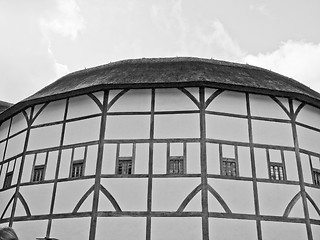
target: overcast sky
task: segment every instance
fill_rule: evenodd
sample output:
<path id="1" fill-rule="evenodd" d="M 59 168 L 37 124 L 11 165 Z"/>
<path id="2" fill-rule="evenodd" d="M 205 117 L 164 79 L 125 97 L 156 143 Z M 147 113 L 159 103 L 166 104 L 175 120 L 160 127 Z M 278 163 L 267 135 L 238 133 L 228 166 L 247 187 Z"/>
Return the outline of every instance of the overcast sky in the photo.
<path id="1" fill-rule="evenodd" d="M 293 78 L 320 92 L 320 0 L 157 0 L 0 0 L 0 100 L 15 103 L 25 98 L 66 74 L 78 70 L 128 58 L 189 56 L 209 58 L 250 64 L 260 66 Z"/>

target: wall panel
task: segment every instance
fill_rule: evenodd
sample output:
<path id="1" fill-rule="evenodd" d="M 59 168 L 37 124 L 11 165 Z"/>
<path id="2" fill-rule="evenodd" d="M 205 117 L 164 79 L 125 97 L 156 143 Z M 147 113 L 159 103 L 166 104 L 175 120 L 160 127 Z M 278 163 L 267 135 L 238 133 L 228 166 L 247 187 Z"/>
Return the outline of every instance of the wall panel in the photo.
<path id="1" fill-rule="evenodd" d="M 32 216 L 33 215 L 42 215 L 47 214 L 49 213 L 52 195 L 53 184 L 36 184 L 38 185 L 22 186 L 20 187 L 20 191 L 22 195 L 26 201 L 29 207 Z"/>
<path id="2" fill-rule="evenodd" d="M 131 89 L 118 99 L 108 111 L 111 112 L 132 112 L 147 111 L 151 111 L 151 90 L 149 89 Z"/>
<path id="3" fill-rule="evenodd" d="M 208 182 L 211 186 L 221 197 L 226 203 L 229 207 L 232 213 L 241 213 L 252 214 L 255 212 L 254 208 L 253 189 L 252 182 L 232 180 L 218 179 L 208 179 Z"/>
<path id="4" fill-rule="evenodd" d="M 94 179 L 89 179 L 85 180 L 79 180 L 66 182 L 62 182 L 58 183 L 55 204 L 54 209 L 54 213 L 71 213 L 78 203 L 83 195 L 87 192 L 94 183 Z"/>
<path id="5" fill-rule="evenodd" d="M 282 108 L 273 100 L 268 96 L 263 95 L 251 94 L 250 95 L 250 102 L 251 114 L 252 116 L 263 117 L 271 118 L 284 119 L 288 119 L 288 117 Z"/>
<path id="6" fill-rule="evenodd" d="M 62 121 L 63 119 L 64 114 L 65 110 L 66 100 L 62 100 L 58 101 L 54 101 L 49 103 L 40 113 L 33 123 L 33 125 L 43 124 L 48 123 L 59 121 Z M 38 111 L 34 111 L 34 117 L 38 112 Z M 41 110 L 40 106 L 38 107 L 39 111 Z"/>
<path id="7" fill-rule="evenodd" d="M 67 119 L 70 119 L 79 117 L 86 116 L 94 114 L 101 113 L 101 111 L 98 106 L 94 101 L 95 100 L 91 99 L 88 95 L 81 95 L 81 96 L 70 98 L 69 101 L 67 117 Z"/>
<path id="8" fill-rule="evenodd" d="M 12 227 L 16 232 L 19 238 L 27 240 L 33 240 L 37 238 L 44 238 L 46 233 L 47 225 L 48 221 L 46 220 L 37 220 L 33 221 L 30 221 L 14 222 Z"/>
<path id="9" fill-rule="evenodd" d="M 34 150 L 46 148 L 55 147 L 59 146 L 60 142 L 62 127 L 61 123 L 57 125 L 55 125 L 44 127 L 36 128 L 31 130 L 28 145 L 28 150 Z"/>
<path id="10" fill-rule="evenodd" d="M 244 93 L 242 93 L 231 91 L 224 91 L 213 100 L 209 105 L 206 110 L 222 112 L 237 114 L 247 115 L 246 104 L 246 98 Z"/>
<path id="11" fill-rule="evenodd" d="M 25 142 L 26 132 L 24 132 L 16 136 L 9 139 L 8 140 L 7 148 L 6 151 L 5 155 L 5 159 L 7 159 L 23 152 Z"/>
<path id="12" fill-rule="evenodd" d="M 221 240 L 223 239 L 227 240 L 231 239 L 238 240 L 256 240 L 258 239 L 256 229 L 256 225 L 255 221 L 246 220 L 232 219 L 221 219 L 209 218 L 209 233 L 210 239 L 217 239 Z M 272 240 L 270 239 L 265 239 L 268 240 Z"/>
<path id="13" fill-rule="evenodd" d="M 132 116 L 133 115 L 127 116 L 129 115 L 122 115 L 120 116 L 107 116 L 107 122 L 105 136 L 106 139 L 145 139 L 149 138 L 150 132 L 150 116 L 146 115 L 139 115 L 141 116 L 136 115 Z"/>
<path id="14" fill-rule="evenodd" d="M 97 118 L 92 118 L 84 120 L 72 122 L 67 122 L 66 127 L 64 139 L 64 143 L 65 145 L 85 142 L 94 141 L 99 139 L 100 128 L 100 124 L 101 118 L 99 117 L 95 117 Z"/>
<path id="15" fill-rule="evenodd" d="M 134 217 L 136 218 L 128 217 L 115 218 L 109 217 L 104 218 L 98 218 L 97 225 L 96 240 L 115 239 L 113 240 L 120 239 L 132 240 L 145 239 L 146 237 L 146 219 L 142 217 Z"/>
<path id="16" fill-rule="evenodd" d="M 122 211 L 146 211 L 147 207 L 147 185 L 148 181 L 147 178 L 142 179 L 130 178 L 118 178 L 114 179 L 110 178 L 108 179 L 101 179 L 101 183 L 105 188 L 106 190 L 110 192 L 119 205 Z"/>
<path id="17" fill-rule="evenodd" d="M 173 114 L 169 115 L 155 115 L 155 129 L 154 134 L 155 138 L 199 138 L 200 134 L 199 114 Z"/>
<path id="18" fill-rule="evenodd" d="M 184 178 L 183 180 L 180 178 L 156 178 L 158 179 L 153 179 L 152 208 L 155 211 L 177 211 L 179 207 L 183 201 L 188 195 L 190 193 L 200 184 L 200 178 Z"/>
<path id="19" fill-rule="evenodd" d="M 318 128 L 320 129 L 320 109 L 317 108 L 309 105 L 305 105 L 300 111 L 296 119 L 296 121 L 313 127 Z"/>
<path id="20" fill-rule="evenodd" d="M 91 218 L 69 218 L 65 219 L 54 219 L 52 222 L 52 227 L 50 235 L 53 238 L 69 240 L 87 240 L 89 239 L 89 235 L 90 223 Z"/>
<path id="21" fill-rule="evenodd" d="M 293 223 L 272 222 L 263 222 L 261 223 L 262 229 L 262 234 L 264 237 L 264 239 L 272 239 L 291 240 L 308 240 L 307 236 L 305 224 Z"/>
<path id="22" fill-rule="evenodd" d="M 254 143 L 266 144 L 270 145 L 289 146 L 293 147 L 293 139 L 291 125 L 287 123 L 272 122 L 266 121 L 252 120 L 253 135 L 253 139 Z"/>
<path id="23" fill-rule="evenodd" d="M 188 110 L 198 110 L 198 108 L 194 102 L 185 94 L 181 91 L 177 89 L 173 88 L 165 88 L 163 89 L 156 89 L 155 110 L 156 111 L 167 111 Z"/>
<path id="24" fill-rule="evenodd" d="M 117 144 L 105 144 L 104 147 L 103 155 L 102 168 L 102 174 L 115 174 L 116 155 Z"/>
<path id="25" fill-rule="evenodd" d="M 300 191 L 300 187 L 297 185 L 278 184 L 272 183 L 258 183 L 258 190 L 260 209 L 260 213 L 264 215 L 284 216 L 283 215 L 287 206 L 294 196 Z M 304 217 L 303 215 L 299 217 Z"/>
<path id="26" fill-rule="evenodd" d="M 206 117 L 206 121 L 207 137 L 209 138 L 216 139 L 233 141 L 248 142 L 248 124 L 246 119 L 222 116 L 212 115 L 207 114 Z"/>
<path id="27" fill-rule="evenodd" d="M 151 240 L 175 240 L 179 239 L 188 240 L 202 239 L 202 229 L 201 218 L 194 217 L 194 218 L 170 217 L 171 218 L 157 217 L 156 218 L 152 218 L 151 222 L 152 226 L 151 233 Z"/>

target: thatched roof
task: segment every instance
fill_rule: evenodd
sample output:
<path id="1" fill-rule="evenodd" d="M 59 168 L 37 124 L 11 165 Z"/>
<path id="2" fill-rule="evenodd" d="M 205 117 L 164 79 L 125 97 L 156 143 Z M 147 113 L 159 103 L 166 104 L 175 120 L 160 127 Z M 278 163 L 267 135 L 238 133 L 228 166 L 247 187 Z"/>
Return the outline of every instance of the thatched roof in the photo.
<path id="1" fill-rule="evenodd" d="M 87 92 L 101 89 L 120 88 L 136 88 L 177 86 L 181 87 L 194 86 L 222 87 L 226 89 L 267 94 L 278 96 L 288 96 L 308 102 L 314 105 L 320 106 L 320 94 L 300 83 L 294 80 L 271 71 L 245 64 L 240 64 L 208 59 L 178 57 L 176 58 L 163 58 L 126 60 L 112 63 L 71 73 L 61 78 L 29 97 L 14 106 L 17 110 L 31 104 L 62 98 L 68 96 L 80 94 Z M 0 120 L 4 117 L 2 113 Z"/>

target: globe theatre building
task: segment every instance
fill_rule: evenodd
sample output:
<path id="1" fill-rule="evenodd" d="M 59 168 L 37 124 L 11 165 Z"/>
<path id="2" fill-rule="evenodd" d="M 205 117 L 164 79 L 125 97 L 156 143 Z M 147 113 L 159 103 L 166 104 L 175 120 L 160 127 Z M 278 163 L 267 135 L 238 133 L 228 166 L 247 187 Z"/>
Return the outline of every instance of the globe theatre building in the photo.
<path id="1" fill-rule="evenodd" d="M 83 70 L 66 75 L 28 98 L 0 113 L 0 227 L 11 225 L 22 239 L 50 238 L 54 239 L 99 240 L 105 239 L 188 240 L 200 239 L 205 240 L 243 239 L 248 240 L 320 240 L 320 94 L 296 81 L 270 71 L 252 66 L 206 59 L 188 58 L 126 60 Z"/>

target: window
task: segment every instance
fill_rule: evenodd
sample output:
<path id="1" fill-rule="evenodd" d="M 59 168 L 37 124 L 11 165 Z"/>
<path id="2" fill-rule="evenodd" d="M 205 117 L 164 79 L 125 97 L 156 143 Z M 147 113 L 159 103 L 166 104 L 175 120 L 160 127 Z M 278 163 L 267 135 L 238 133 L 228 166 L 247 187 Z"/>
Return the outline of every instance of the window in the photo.
<path id="1" fill-rule="evenodd" d="M 72 165 L 71 176 L 73 178 L 75 178 L 83 176 L 84 165 L 84 161 L 83 160 L 73 161 Z"/>
<path id="2" fill-rule="evenodd" d="M 173 156 L 175 157 L 170 157 L 169 161 L 168 172 L 170 174 L 184 174 L 185 172 L 185 162 L 183 157 L 181 156 Z"/>
<path id="3" fill-rule="evenodd" d="M 269 171 L 270 179 L 274 180 L 281 181 L 285 180 L 285 177 L 283 165 L 280 163 L 270 163 L 269 167 Z"/>
<path id="4" fill-rule="evenodd" d="M 235 160 L 234 159 L 230 159 L 224 158 L 223 160 L 222 158 L 222 163 L 221 174 L 225 176 L 237 176 L 237 164 Z"/>
<path id="5" fill-rule="evenodd" d="M 44 167 L 44 165 L 39 165 L 41 166 L 35 166 L 34 169 L 33 173 L 32 182 L 40 182 L 44 180 L 45 165 Z"/>
<path id="6" fill-rule="evenodd" d="M 316 169 L 313 169 L 312 173 L 313 177 L 313 180 L 314 184 L 320 186 L 320 170 Z"/>
<path id="7" fill-rule="evenodd" d="M 133 173 L 132 162 L 132 158 L 130 157 L 119 157 L 118 161 L 117 170 L 117 174 L 122 175 L 126 175 L 131 174 Z"/>
<path id="8" fill-rule="evenodd" d="M 8 172 L 5 177 L 3 188 L 9 188 L 11 186 L 12 182 L 13 175 L 13 171 L 9 172 Z"/>

